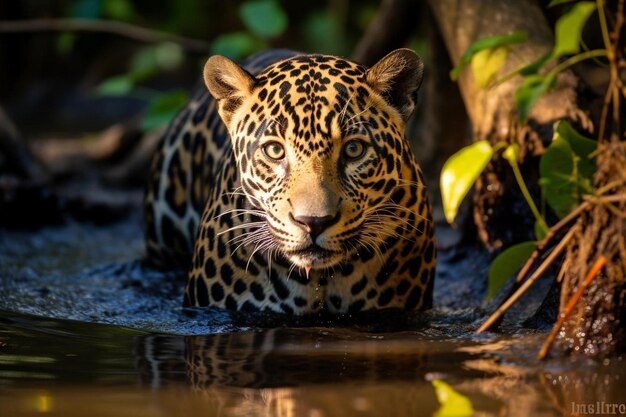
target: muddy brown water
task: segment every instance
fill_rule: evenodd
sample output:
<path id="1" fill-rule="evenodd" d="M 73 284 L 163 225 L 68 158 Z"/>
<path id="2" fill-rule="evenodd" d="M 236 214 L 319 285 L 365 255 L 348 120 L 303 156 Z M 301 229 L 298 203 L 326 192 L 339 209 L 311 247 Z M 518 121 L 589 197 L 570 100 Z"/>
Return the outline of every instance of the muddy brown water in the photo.
<path id="1" fill-rule="evenodd" d="M 472 332 L 484 318 L 484 276 L 487 257 L 479 252 L 442 251 L 433 311 L 402 321 L 373 316 L 351 322 L 350 318 L 302 323 L 253 321 L 218 310 L 182 310 L 180 301 L 183 282 L 180 277 L 144 270 L 134 261 L 142 255 L 143 247 L 139 218 L 131 218 L 103 228 L 74 222 L 33 232 L 0 231 L 0 416 L 171 416 L 190 415 L 223 416 L 452 416 L 443 408 L 432 381 L 441 380 L 470 401 L 476 415 L 493 416 L 617 415 L 626 405 L 626 359 L 618 357 L 597 361 L 564 359 L 536 360 L 535 355 L 546 335 L 545 329 L 530 329 L 510 324 L 523 321 L 537 308 L 536 300 L 527 299 L 498 334 L 477 335 Z"/>

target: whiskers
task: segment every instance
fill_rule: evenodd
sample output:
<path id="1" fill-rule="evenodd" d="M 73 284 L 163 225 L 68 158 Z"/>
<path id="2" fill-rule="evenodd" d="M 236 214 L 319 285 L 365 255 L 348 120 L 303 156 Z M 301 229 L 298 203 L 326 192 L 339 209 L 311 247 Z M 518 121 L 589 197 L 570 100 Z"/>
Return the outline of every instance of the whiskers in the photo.
<path id="1" fill-rule="evenodd" d="M 258 253 L 265 253 L 268 257 L 267 261 L 271 271 L 272 258 L 278 248 L 275 238 L 266 220 L 267 216 L 263 210 L 256 207 L 246 208 L 239 204 L 238 207 L 227 210 L 215 216 L 213 220 L 223 221 L 223 217 L 227 216 L 231 221 L 233 225 L 217 233 L 217 238 L 228 234 L 229 238 L 225 244 L 234 248 L 230 253 L 232 257 L 240 248 L 250 248 L 246 268 L 246 273 L 254 256 Z M 250 201 L 260 203 L 259 199 L 244 192 L 241 186 L 227 193 L 231 198 L 246 197 Z"/>

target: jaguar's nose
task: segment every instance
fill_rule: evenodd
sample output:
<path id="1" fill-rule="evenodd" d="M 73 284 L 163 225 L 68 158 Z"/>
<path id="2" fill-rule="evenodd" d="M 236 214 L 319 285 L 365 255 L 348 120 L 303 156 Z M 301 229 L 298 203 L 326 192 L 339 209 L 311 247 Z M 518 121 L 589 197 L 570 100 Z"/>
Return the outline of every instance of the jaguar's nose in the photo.
<path id="1" fill-rule="evenodd" d="M 290 214 L 292 221 L 308 233 L 313 241 L 325 230 L 333 224 L 336 223 L 339 217 L 339 213 L 336 215 L 328 215 L 319 217 L 315 216 L 294 216 Z"/>

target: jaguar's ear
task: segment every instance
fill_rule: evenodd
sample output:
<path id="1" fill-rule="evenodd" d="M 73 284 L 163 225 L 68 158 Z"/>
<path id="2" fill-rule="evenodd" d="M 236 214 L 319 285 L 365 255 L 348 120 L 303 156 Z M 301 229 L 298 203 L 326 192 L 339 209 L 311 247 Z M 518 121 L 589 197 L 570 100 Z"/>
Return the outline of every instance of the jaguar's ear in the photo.
<path id="1" fill-rule="evenodd" d="M 404 121 L 406 122 L 415 109 L 417 100 L 417 93 L 421 84 L 423 76 L 423 64 L 421 59 L 416 53 L 409 49 L 404 48 L 395 50 L 384 57 L 367 71 L 366 79 L 369 85 L 400 113 Z"/>
<path id="2" fill-rule="evenodd" d="M 240 66 L 231 60 L 223 56 L 216 55 L 209 58 L 205 65 L 203 74 L 205 84 L 211 94 L 218 102 L 218 110 L 224 122 L 228 126 L 232 115 L 242 103 L 244 99 L 250 95 L 255 83 L 255 78 Z"/>

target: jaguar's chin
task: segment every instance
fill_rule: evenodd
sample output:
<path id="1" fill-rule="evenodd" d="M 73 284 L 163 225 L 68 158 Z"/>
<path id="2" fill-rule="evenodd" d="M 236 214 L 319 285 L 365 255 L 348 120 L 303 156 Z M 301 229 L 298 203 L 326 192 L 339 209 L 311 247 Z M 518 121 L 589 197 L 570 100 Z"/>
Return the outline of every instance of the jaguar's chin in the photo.
<path id="1" fill-rule="evenodd" d="M 346 254 L 342 251 L 337 251 L 324 248 L 314 244 L 310 245 L 310 246 L 295 250 L 290 250 L 285 252 L 286 257 L 295 265 L 298 267 L 310 270 L 320 269 L 334 266 L 345 260 Z"/>

